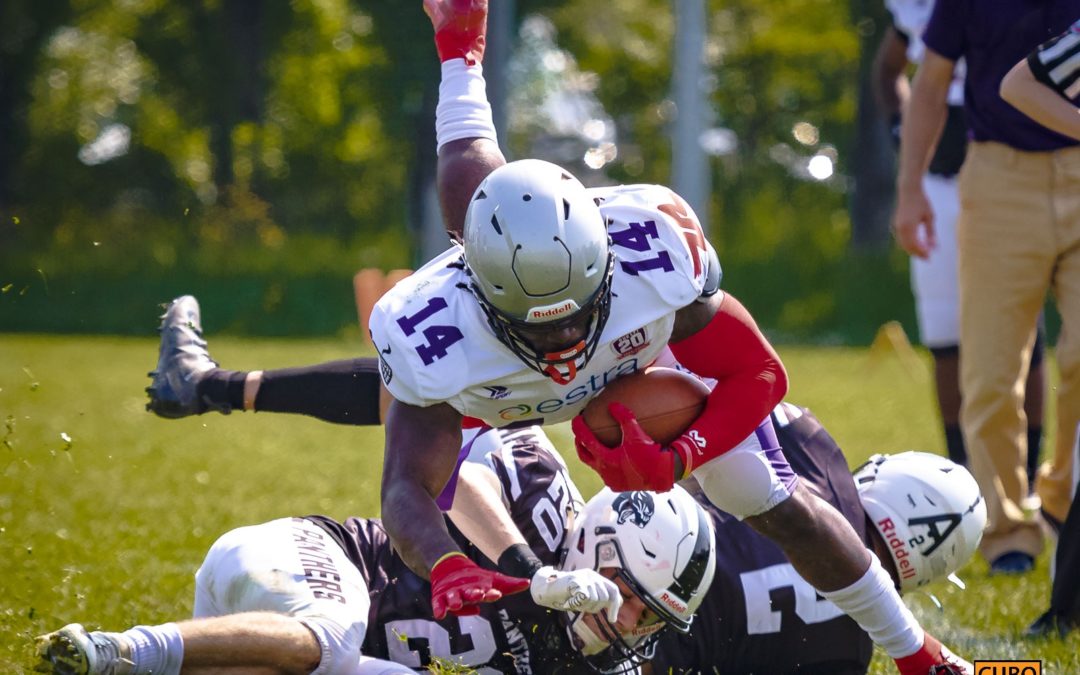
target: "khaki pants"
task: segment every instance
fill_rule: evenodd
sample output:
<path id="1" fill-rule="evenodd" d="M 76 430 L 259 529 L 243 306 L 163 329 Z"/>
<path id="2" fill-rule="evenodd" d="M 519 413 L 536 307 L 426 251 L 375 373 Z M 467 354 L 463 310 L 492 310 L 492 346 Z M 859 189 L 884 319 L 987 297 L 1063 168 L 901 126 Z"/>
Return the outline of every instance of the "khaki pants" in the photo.
<path id="1" fill-rule="evenodd" d="M 1041 466 L 1036 488 L 1046 511 L 1062 520 L 1068 511 L 1072 482 L 1073 450 L 1080 413 L 1080 148 L 1038 153 L 1017 151 L 999 143 L 981 142 L 971 144 L 960 178 L 961 211 L 957 227 L 960 307 L 962 422 L 971 468 L 987 501 L 989 520 L 980 551 L 989 561 L 1010 550 L 1036 555 L 1042 550 L 1042 535 L 1037 523 L 1025 518 L 1019 504 L 1026 492 L 1026 420 L 1023 397 L 1036 320 L 1049 289 L 1054 295 L 1063 323 L 1056 351 L 1061 383 L 1056 393 L 1057 409 L 1056 445 L 1052 461 Z"/>

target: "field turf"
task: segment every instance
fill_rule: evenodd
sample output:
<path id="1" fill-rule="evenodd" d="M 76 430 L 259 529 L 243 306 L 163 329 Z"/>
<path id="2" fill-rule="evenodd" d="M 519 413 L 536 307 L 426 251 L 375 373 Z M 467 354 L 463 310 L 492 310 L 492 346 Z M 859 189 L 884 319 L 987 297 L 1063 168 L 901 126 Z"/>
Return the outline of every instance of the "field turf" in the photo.
<path id="1" fill-rule="evenodd" d="M 32 636 L 74 621 L 111 630 L 184 618 L 190 614 L 194 572 L 214 538 L 231 528 L 287 515 L 378 516 L 382 429 L 337 426 L 298 416 L 247 413 L 215 414 L 175 421 L 159 419 L 144 410 L 146 374 L 156 363 L 157 340 L 0 334 L 0 674 L 30 671 Z M 792 380 L 789 400 L 812 408 L 845 449 L 853 467 L 871 453 L 916 449 L 943 452 L 926 354 L 906 362 L 894 353 L 845 348 L 785 347 L 780 349 Z M 1048 598 L 1048 553 L 1042 554 L 1034 572 L 1020 577 L 988 577 L 986 564 L 978 558 L 961 571 L 967 591 L 943 582 L 906 599 L 930 632 L 968 659 L 1043 659 L 1044 673 L 1080 674 L 1080 632 L 1064 640 L 1027 640 L 1022 629 L 1043 610 Z M 211 336 L 211 352 L 226 368 L 243 369 L 291 366 L 353 356 L 365 350 L 355 339 L 261 340 Z M 599 479 L 577 461 L 569 443 L 568 424 L 551 430 L 584 494 L 599 488 Z M 879 653 L 870 672 L 893 673 L 891 663 Z"/>

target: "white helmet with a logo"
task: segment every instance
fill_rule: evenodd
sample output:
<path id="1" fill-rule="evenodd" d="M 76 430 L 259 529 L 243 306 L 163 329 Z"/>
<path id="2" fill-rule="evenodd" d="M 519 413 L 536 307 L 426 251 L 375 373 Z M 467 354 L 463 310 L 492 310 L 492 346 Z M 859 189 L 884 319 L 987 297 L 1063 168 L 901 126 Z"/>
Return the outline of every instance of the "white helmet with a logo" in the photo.
<path id="1" fill-rule="evenodd" d="M 875 455 L 855 471 L 854 478 L 863 507 L 889 549 L 899 577 L 901 590 L 908 591 L 951 574 L 968 561 L 977 548 L 987 521 L 986 506 L 976 481 L 967 469 L 941 456 L 923 452 L 910 451 L 892 455 Z"/>
<path id="2" fill-rule="evenodd" d="M 531 368 L 550 374 L 550 367 L 571 363 L 580 369 L 595 350 L 608 315 L 613 258 L 604 218 L 583 185 L 566 170 L 542 160 L 519 160 L 494 169 L 478 186 L 469 204 L 464 227 L 465 260 L 472 277 L 471 286 L 498 338 Z M 546 327 L 584 326 L 589 325 L 582 342 L 555 353 L 539 353 L 518 331 Z"/>
<path id="3" fill-rule="evenodd" d="M 569 627 L 572 638 L 594 667 L 603 672 L 612 672 L 611 663 L 623 668 L 650 660 L 661 630 L 668 626 L 686 632 L 712 581 L 716 566 L 715 537 L 709 516 L 683 488 L 677 486 L 665 493 L 638 491 L 616 493 L 606 487 L 588 502 L 567 534 L 563 569 L 611 569 L 646 605 L 650 619 L 637 627 L 631 635 L 621 634 L 600 614 L 597 623 L 605 635 L 598 635 L 577 615 L 571 613 Z"/>

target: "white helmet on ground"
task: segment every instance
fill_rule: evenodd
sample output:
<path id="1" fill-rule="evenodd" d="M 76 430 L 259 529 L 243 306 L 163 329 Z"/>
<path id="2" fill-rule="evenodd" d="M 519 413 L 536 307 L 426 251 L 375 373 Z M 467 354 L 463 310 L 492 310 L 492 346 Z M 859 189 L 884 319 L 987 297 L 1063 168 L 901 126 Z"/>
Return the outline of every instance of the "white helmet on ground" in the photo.
<path id="1" fill-rule="evenodd" d="M 571 638 L 593 668 L 606 673 L 622 671 L 636 666 L 651 658 L 661 630 L 669 626 L 686 633 L 712 581 L 716 566 L 715 537 L 709 517 L 689 493 L 676 485 L 672 490 L 662 493 L 639 491 L 616 493 L 605 487 L 586 504 L 567 536 L 563 569 L 611 569 L 642 601 L 648 609 L 648 619 L 639 624 L 630 635 L 618 632 L 603 614 L 596 615 L 596 624 L 605 635 L 599 635 L 582 620 L 582 614 L 569 613 L 569 629 Z"/>
<path id="2" fill-rule="evenodd" d="M 855 471 L 854 477 L 862 504 L 872 523 L 888 546 L 899 577 L 901 591 L 908 591 L 953 573 L 973 555 L 977 548 L 987 521 L 986 506 L 976 481 L 966 468 L 938 455 L 922 452 L 909 451 L 893 455 L 875 455 Z"/>
<path id="3" fill-rule="evenodd" d="M 610 279 L 614 264 L 605 222 L 596 203 L 577 179 L 556 165 L 540 160 L 520 160 L 496 168 L 480 183 L 470 202 L 465 220 L 463 240 L 466 264 L 472 275 L 471 287 L 498 338 L 531 368 L 558 378 L 558 367 L 570 370 L 570 378 L 594 353 L 610 309 Z M 541 353 L 519 332 L 540 327 L 560 329 L 570 326 L 582 326 L 584 336 L 579 343 L 552 353 Z"/>

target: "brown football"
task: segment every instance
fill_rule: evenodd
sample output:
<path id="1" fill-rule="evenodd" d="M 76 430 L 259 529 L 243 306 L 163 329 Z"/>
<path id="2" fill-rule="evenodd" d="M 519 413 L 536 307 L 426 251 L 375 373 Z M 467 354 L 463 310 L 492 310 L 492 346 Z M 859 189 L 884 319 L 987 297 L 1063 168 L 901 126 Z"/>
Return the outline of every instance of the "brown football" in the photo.
<path id="1" fill-rule="evenodd" d="M 618 401 L 633 411 L 644 431 L 661 445 L 666 445 L 678 438 L 702 412 L 710 390 L 699 378 L 679 370 L 663 367 L 650 367 L 639 373 L 618 378 L 604 387 L 599 394 L 590 401 L 582 413 L 585 422 L 601 442 L 610 447 L 617 447 L 621 441 L 621 430 L 608 410 L 608 404 Z"/>

